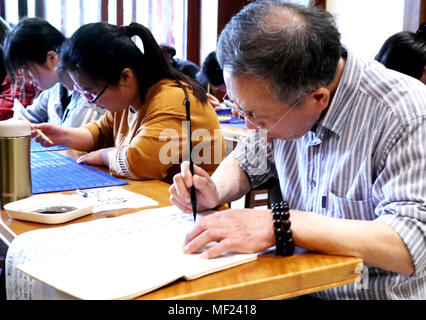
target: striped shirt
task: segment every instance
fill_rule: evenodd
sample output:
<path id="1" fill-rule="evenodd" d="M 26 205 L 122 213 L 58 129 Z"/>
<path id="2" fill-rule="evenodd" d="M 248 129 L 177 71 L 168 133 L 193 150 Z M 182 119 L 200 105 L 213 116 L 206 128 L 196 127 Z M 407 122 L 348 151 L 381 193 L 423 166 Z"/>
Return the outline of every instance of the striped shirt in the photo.
<path id="1" fill-rule="evenodd" d="M 415 267 L 415 272 L 410 277 L 373 267 L 364 267 L 362 282 L 317 292 L 316 296 L 325 299 L 426 299 L 426 143 L 426 86 L 415 79 L 385 68 L 375 61 L 365 61 L 358 59 L 348 52 L 346 64 L 340 83 L 325 116 L 319 123 L 315 132 L 310 131 L 298 139 L 289 141 L 277 140 L 266 144 L 256 132 L 240 142 L 232 154 L 249 178 L 252 187 L 256 187 L 272 176 L 278 177 L 283 198 L 288 201 L 292 209 L 315 212 L 326 216 L 358 220 L 374 220 L 387 224 L 397 232 L 407 247 Z"/>

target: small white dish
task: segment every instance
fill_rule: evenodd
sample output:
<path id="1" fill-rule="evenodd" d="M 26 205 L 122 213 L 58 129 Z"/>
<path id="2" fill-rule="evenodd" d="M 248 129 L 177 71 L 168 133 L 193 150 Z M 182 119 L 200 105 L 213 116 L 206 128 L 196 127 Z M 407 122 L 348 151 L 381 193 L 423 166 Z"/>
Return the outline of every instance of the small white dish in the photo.
<path id="1" fill-rule="evenodd" d="M 77 195 L 53 194 L 44 194 L 40 195 L 36 195 L 20 200 L 9 203 L 3 206 L 10 218 L 48 224 L 57 224 L 67 222 L 92 213 L 95 204 L 93 200 L 84 198 Z"/>

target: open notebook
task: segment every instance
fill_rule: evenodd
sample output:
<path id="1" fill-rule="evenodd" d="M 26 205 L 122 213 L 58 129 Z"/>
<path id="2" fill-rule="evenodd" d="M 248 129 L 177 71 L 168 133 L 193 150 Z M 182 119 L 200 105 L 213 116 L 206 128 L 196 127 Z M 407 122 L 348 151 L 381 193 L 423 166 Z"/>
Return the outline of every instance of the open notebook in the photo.
<path id="1" fill-rule="evenodd" d="M 221 270 L 257 259 L 257 254 L 232 254 L 214 259 L 202 259 L 199 254 L 190 255 L 182 253 L 182 244 L 187 233 L 194 224 L 192 215 L 181 213 L 175 206 L 148 210 L 115 218 L 104 219 L 57 228 L 27 232 L 19 236 L 12 244 L 10 250 L 19 254 L 22 263 L 16 264 L 16 268 L 29 276 L 58 290 L 80 299 L 130 299 L 161 287 L 180 278 L 191 280 Z M 21 259 L 26 255 L 29 259 Z M 14 276 L 22 278 L 18 273 Z M 38 252 L 36 257 L 34 251 Z"/>

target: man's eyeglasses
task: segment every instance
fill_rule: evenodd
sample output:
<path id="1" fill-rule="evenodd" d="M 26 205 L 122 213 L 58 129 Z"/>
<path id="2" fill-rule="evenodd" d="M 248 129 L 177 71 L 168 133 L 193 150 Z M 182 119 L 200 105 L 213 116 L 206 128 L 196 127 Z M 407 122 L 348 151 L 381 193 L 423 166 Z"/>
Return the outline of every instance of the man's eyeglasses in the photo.
<path id="1" fill-rule="evenodd" d="M 89 103 L 95 103 L 107 89 L 109 86 L 109 84 L 108 84 L 96 95 L 89 93 L 86 92 L 76 84 L 74 84 L 74 89 L 87 99 Z"/>
<path id="2" fill-rule="evenodd" d="M 249 122 L 255 127 L 258 129 L 266 129 L 261 126 L 256 120 L 254 115 L 253 112 L 244 110 L 230 100 L 226 99 L 224 99 L 223 102 L 226 106 L 230 108 L 234 111 L 236 112 L 243 118 Z M 286 117 L 288 113 L 302 101 L 303 97 L 301 97 L 291 106 L 289 110 L 288 110 L 275 122 L 268 128 L 266 133 L 268 133 L 281 121 Z"/>

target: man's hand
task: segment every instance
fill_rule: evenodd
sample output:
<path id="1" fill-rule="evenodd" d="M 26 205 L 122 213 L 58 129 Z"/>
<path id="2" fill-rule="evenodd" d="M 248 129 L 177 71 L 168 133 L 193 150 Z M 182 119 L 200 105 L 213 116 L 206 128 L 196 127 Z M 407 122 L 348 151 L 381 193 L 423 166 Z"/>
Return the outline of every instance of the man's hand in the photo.
<path id="1" fill-rule="evenodd" d="M 188 161 L 184 161 L 181 165 L 181 173 L 176 174 L 173 179 L 173 183 L 169 189 L 170 195 L 170 201 L 181 210 L 184 212 L 191 213 L 192 211 L 190 192 L 191 185 L 194 185 L 196 191 L 197 205 L 197 211 L 204 211 L 216 207 L 218 204 L 218 193 L 215 184 L 208 173 L 198 166 L 194 165 L 194 176 L 191 174 Z"/>
<path id="2" fill-rule="evenodd" d="M 218 243 L 201 254 L 207 258 L 214 258 L 231 251 L 236 251 L 242 253 L 251 253 L 263 251 L 275 244 L 275 238 L 271 210 L 237 209 L 232 209 L 221 211 L 204 217 L 200 219 L 198 224 L 186 235 L 184 253 L 193 253 L 202 248 L 210 242 L 217 241 Z"/>

